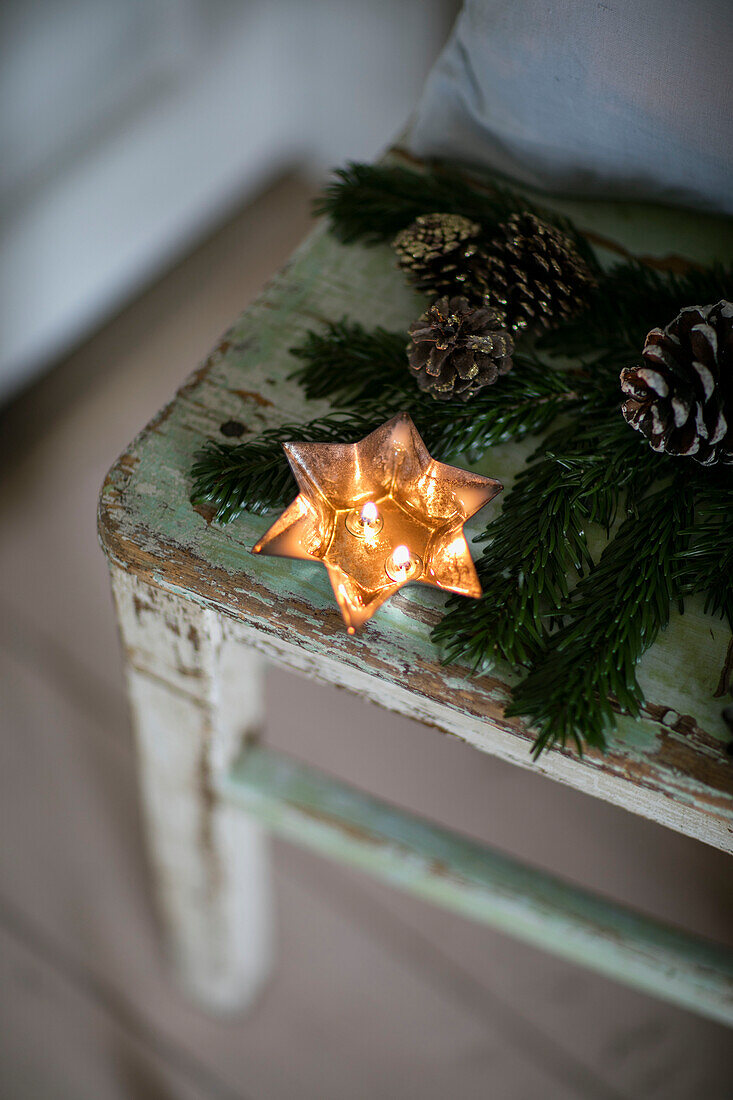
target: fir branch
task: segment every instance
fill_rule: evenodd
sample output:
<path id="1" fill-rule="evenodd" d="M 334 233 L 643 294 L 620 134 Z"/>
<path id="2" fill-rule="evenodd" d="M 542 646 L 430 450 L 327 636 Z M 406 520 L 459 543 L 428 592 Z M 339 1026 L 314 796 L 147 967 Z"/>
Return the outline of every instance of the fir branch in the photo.
<path id="1" fill-rule="evenodd" d="M 476 564 L 483 591 L 477 602 L 454 597 L 448 603 L 448 612 L 433 630 L 432 639 L 441 648 L 445 662 L 466 661 L 476 672 L 491 670 L 499 659 L 514 665 L 528 664 L 537 658 L 548 638 L 545 620 L 549 610 L 558 613 L 568 595 L 568 576 L 573 569 L 580 574 L 590 563 L 583 526 L 584 506 L 567 492 L 562 468 L 552 459 L 544 459 L 525 467 L 505 501 L 501 514 L 489 524 L 480 540 L 489 542 Z"/>
<path id="2" fill-rule="evenodd" d="M 585 357 L 588 353 L 590 333 L 594 352 L 612 348 L 634 360 L 639 357 L 647 334 L 653 327 L 666 325 L 685 307 L 691 304 L 711 304 L 733 293 L 733 265 L 715 264 L 706 268 L 692 268 L 683 275 L 657 271 L 635 261 L 616 265 L 599 276 L 597 285 L 589 296 L 586 308 L 580 313 L 551 329 L 539 339 L 538 348 L 549 353 L 572 357 Z"/>
<path id="3" fill-rule="evenodd" d="M 304 423 L 289 423 L 266 431 L 252 440 L 234 444 L 209 441 L 197 452 L 192 469 L 193 486 L 191 503 L 215 505 L 215 519 L 225 525 L 246 509 L 258 514 L 284 505 L 292 494 L 292 477 L 281 443 L 293 439 L 318 442 L 342 442 L 361 438 L 391 416 L 403 411 L 411 414 L 431 453 L 444 461 L 459 460 L 470 462 L 484 454 L 490 445 L 542 430 L 576 397 L 568 387 L 568 376 L 528 360 L 525 373 L 505 377 L 499 385 L 486 389 L 472 402 L 437 402 L 418 390 L 404 368 L 405 383 L 377 384 L 373 398 L 364 396 L 350 407 Z M 344 375 L 337 368 L 333 377 L 328 372 L 337 362 L 326 345 L 321 374 L 316 373 L 318 390 L 322 397 L 343 385 Z M 318 337 L 303 346 L 318 357 L 321 351 Z M 369 390 L 366 377 L 360 382 L 355 376 L 355 385 Z M 385 360 L 384 369 L 389 373 L 392 367 Z"/>
<path id="4" fill-rule="evenodd" d="M 609 529 L 623 500 L 634 501 L 652 481 L 659 467 L 652 452 L 622 423 L 623 431 L 607 418 L 586 416 L 577 430 L 559 429 L 523 470 L 506 499 L 501 513 L 476 540 L 487 543 L 476 565 L 483 591 L 479 601 L 449 600 L 447 613 L 432 633 L 447 662 L 463 661 L 484 672 L 501 660 L 520 666 L 536 658 L 547 640 L 552 622 L 560 616 L 569 593 L 569 582 L 592 565 L 585 538 L 587 524 L 594 521 Z M 599 435 L 608 433 L 616 445 L 607 449 L 599 445 Z"/>
<path id="5" fill-rule="evenodd" d="M 288 377 L 299 382 L 309 400 L 329 398 L 337 405 L 352 405 L 359 401 L 385 402 L 396 396 L 414 397 L 416 386 L 407 369 L 407 333 L 390 331 L 380 327 L 367 331 L 363 325 L 343 320 L 327 325 L 325 332 L 308 332 L 303 344 L 291 349 L 291 354 L 303 363 Z"/>
<path id="6" fill-rule="evenodd" d="M 192 469 L 193 487 L 190 499 L 193 504 L 213 504 L 216 510 L 213 518 L 224 524 L 231 522 L 245 509 L 258 514 L 286 504 L 294 495 L 294 480 L 282 446 L 283 442 L 294 440 L 333 443 L 359 439 L 378 426 L 382 419 L 365 417 L 356 412 L 341 412 L 322 417 L 305 424 L 289 423 L 267 430 L 254 439 L 238 444 L 225 444 L 210 440 L 196 454 Z"/>
<path id="7" fill-rule="evenodd" d="M 499 188 L 484 190 L 471 186 L 464 175 L 447 168 L 440 172 L 419 172 L 403 167 L 389 167 L 352 162 L 334 172 L 335 179 L 328 184 L 314 206 L 314 214 L 328 216 L 335 233 L 343 243 L 363 242 L 369 244 L 391 241 L 398 232 L 422 214 L 433 212 L 457 213 L 478 222 L 489 231 L 513 213 L 528 209 L 528 205 L 513 191 Z"/>
<path id="8" fill-rule="evenodd" d="M 599 268 L 595 253 L 569 220 L 554 212 L 538 208 L 519 193 L 498 185 L 484 186 L 470 181 L 467 176 L 449 167 L 437 164 L 429 172 L 420 172 L 403 167 L 389 167 L 352 162 L 334 172 L 335 180 L 327 185 L 314 207 L 314 214 L 327 216 L 335 233 L 343 243 L 361 242 L 371 244 L 391 241 L 399 231 L 409 225 L 420 215 L 436 212 L 459 214 L 479 223 L 488 242 L 494 237 L 498 226 L 514 213 L 527 212 L 536 214 L 571 237 L 580 253 L 593 270 Z"/>
<path id="9" fill-rule="evenodd" d="M 598 399 L 596 377 L 580 375 L 575 383 L 584 402 L 570 432 L 566 424 L 550 435 L 525 467 L 504 502 L 502 512 L 475 541 L 488 543 L 476 565 L 484 592 L 478 601 L 450 600 L 447 614 L 434 630 L 433 639 L 441 646 L 446 662 L 463 661 L 485 672 L 499 660 L 522 665 L 537 656 L 548 637 L 550 623 L 559 616 L 569 593 L 568 577 L 579 576 L 591 563 L 585 541 L 585 529 L 589 521 L 610 529 L 623 500 L 629 512 L 659 474 L 659 460 L 638 434 L 630 431 L 617 410 Z"/>
<path id="10" fill-rule="evenodd" d="M 640 502 L 636 514 L 627 519 L 606 547 L 596 568 L 579 582 L 567 609 L 567 624 L 549 640 L 544 656 L 517 688 L 507 714 L 526 716 L 539 731 L 534 746 L 534 756 L 553 744 L 573 741 L 581 753 L 585 744 L 605 749 L 605 733 L 615 723 L 614 705 L 637 717 L 644 699 L 636 675 L 636 664 L 669 621 L 670 605 L 681 596 L 678 561 L 687 544 L 694 513 L 692 486 L 679 475 Z"/>
<path id="11" fill-rule="evenodd" d="M 414 418 L 431 442 L 429 446 L 439 457 L 474 462 L 482 458 L 489 447 L 510 441 L 518 441 L 529 435 L 538 435 L 546 431 L 559 415 L 576 406 L 579 400 L 577 390 L 578 376 L 576 372 L 556 370 L 532 356 L 514 353 L 512 371 L 493 385 L 483 389 L 470 401 L 437 402 L 421 394 L 422 403 Z"/>
<path id="12" fill-rule="evenodd" d="M 733 630 L 733 479 L 722 474 L 697 488 L 695 522 L 686 532 L 689 541 L 679 555 L 678 562 L 682 590 L 684 594 L 701 593 L 705 595 L 705 611 L 725 618 Z"/>
<path id="13" fill-rule="evenodd" d="M 494 385 L 483 390 L 469 402 L 458 401 L 440 402 L 419 390 L 407 369 L 406 336 L 379 328 L 368 332 L 360 325 L 343 320 L 329 325 L 324 334 L 309 333 L 303 345 L 291 351 L 303 364 L 290 376 L 301 383 L 308 399 L 325 398 L 379 419 L 403 410 L 411 414 L 430 451 L 443 460 L 460 459 L 471 462 L 482 456 L 489 446 L 545 431 L 561 412 L 577 401 L 575 373 L 555 369 L 530 354 L 515 354 L 513 370 Z"/>
<path id="14" fill-rule="evenodd" d="M 640 498 L 660 475 L 660 460 L 641 435 L 630 430 L 616 407 L 602 405 L 594 407 L 588 402 L 581 407 L 581 413 L 570 432 L 565 427 L 551 435 L 545 440 L 544 451 L 562 470 L 566 492 L 581 504 L 586 521 L 599 524 L 608 531 L 616 520 L 621 502 L 625 501 L 627 513 L 635 513 Z M 670 465 L 677 465 L 674 459 L 669 459 Z"/>

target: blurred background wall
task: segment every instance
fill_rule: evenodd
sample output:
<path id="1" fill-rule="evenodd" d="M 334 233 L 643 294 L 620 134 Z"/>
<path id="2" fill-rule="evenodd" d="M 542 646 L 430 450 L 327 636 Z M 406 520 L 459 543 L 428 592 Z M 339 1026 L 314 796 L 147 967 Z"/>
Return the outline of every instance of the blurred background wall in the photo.
<path id="1" fill-rule="evenodd" d="M 347 158 L 370 158 L 388 141 L 415 105 L 424 77 L 447 33 L 456 5 L 445 0 L 368 0 L 28 0 L 5 0 L 0 9 L 0 401 L 6 399 L 76 343 L 279 171 L 295 164 L 314 175 Z"/>

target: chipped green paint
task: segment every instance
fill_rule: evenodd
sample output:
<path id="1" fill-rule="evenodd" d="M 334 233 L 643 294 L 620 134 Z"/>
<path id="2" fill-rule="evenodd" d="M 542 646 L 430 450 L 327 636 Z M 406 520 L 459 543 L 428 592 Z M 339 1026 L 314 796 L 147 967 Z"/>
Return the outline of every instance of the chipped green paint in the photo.
<path id="1" fill-rule="evenodd" d="M 533 766 L 529 754 L 531 734 L 520 720 L 505 718 L 502 710 L 516 677 L 507 667 L 477 679 L 460 667 L 442 668 L 429 634 L 444 599 L 431 590 L 412 587 L 383 608 L 360 636 L 349 638 L 343 631 L 324 570 L 316 565 L 252 557 L 248 551 L 269 525 L 269 518 L 245 515 L 225 529 L 210 523 L 189 504 L 189 472 L 193 454 L 206 438 L 219 438 L 220 424 L 235 417 L 253 431 L 327 411 L 324 402 L 304 403 L 300 389 L 286 379 L 296 364 L 288 351 L 310 328 L 345 315 L 368 324 L 405 328 L 424 303 L 405 286 L 388 247 L 340 246 L 321 225 L 251 307 L 237 320 L 215 351 L 112 468 L 100 500 L 100 536 L 112 562 L 169 591 L 223 612 L 233 631 L 283 664 L 354 690 L 386 706 L 436 726 L 472 744 L 722 848 L 733 851 L 733 769 L 725 751 L 727 735 L 714 692 L 730 635 L 721 623 L 692 606 L 645 656 L 639 674 L 648 702 L 639 721 L 622 716 L 606 757 L 591 752 L 580 761 L 570 751 L 552 750 Z M 581 220 L 630 248 L 658 255 L 680 251 L 681 240 L 692 259 L 707 260 L 733 252 L 731 225 L 668 210 L 587 203 Z M 510 485 L 531 443 L 496 447 L 478 468 Z"/>
<path id="2" fill-rule="evenodd" d="M 219 782 L 220 793 L 282 837 L 385 878 L 400 888 L 622 982 L 722 1022 L 733 1024 L 733 951 L 679 931 L 582 890 L 445 829 L 433 825 L 285 757 L 261 748 L 246 750 L 230 774 Z"/>

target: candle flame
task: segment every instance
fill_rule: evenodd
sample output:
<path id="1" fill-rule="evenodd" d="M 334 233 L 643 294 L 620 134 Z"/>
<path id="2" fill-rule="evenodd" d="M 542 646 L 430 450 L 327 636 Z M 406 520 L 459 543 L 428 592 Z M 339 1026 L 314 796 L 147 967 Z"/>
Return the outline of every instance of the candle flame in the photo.
<path id="1" fill-rule="evenodd" d="M 393 552 L 392 559 L 395 569 L 405 569 L 409 563 L 411 556 L 409 548 L 405 545 L 397 545 Z"/>
<path id="2" fill-rule="evenodd" d="M 366 526 L 370 526 L 374 524 L 378 517 L 378 511 L 375 503 L 370 501 L 363 505 L 360 512 L 360 518 L 362 523 Z"/>

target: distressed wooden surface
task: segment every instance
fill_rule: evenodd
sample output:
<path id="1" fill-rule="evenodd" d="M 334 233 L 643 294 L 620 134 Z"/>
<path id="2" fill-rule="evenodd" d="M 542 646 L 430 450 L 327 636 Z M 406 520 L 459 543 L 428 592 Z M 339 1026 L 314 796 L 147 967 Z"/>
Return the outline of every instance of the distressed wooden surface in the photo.
<path id="1" fill-rule="evenodd" d="M 324 402 L 304 403 L 300 389 L 286 378 L 296 363 L 287 351 L 310 329 L 345 315 L 365 323 L 405 328 L 424 303 L 405 286 L 388 247 L 342 246 L 320 225 L 254 305 L 238 319 L 213 352 L 119 459 L 106 479 L 100 502 L 99 527 L 103 547 L 114 565 L 154 585 L 222 613 L 225 629 L 286 666 L 351 689 L 384 705 L 460 737 L 480 749 L 528 767 L 728 851 L 733 850 L 733 768 L 724 748 L 728 738 L 715 693 L 730 637 L 725 626 L 692 603 L 683 617 L 675 615 L 668 630 L 643 659 L 639 676 L 648 700 L 639 721 L 621 716 L 606 756 L 591 751 L 580 761 L 571 751 L 551 750 L 534 764 L 529 757 L 532 733 L 521 720 L 505 718 L 503 709 L 516 678 L 508 667 L 478 679 L 459 667 L 443 668 L 429 636 L 444 599 L 423 587 L 410 587 L 384 607 L 358 637 L 347 637 L 321 566 L 251 556 L 249 551 L 272 520 L 245 514 L 223 529 L 189 504 L 191 458 L 205 438 L 219 438 L 222 421 L 239 418 L 251 433 L 290 420 L 304 420 L 327 410 Z M 619 252 L 626 250 L 652 258 L 659 266 L 678 266 L 680 255 L 703 261 L 733 254 L 731 224 L 658 208 L 566 203 L 561 207 Z M 531 443 L 496 447 L 478 469 L 510 485 Z M 400 410 L 385 406 L 385 416 Z"/>
<path id="2" fill-rule="evenodd" d="M 729 1025 L 733 1023 L 733 951 L 648 918 L 403 811 L 279 754 L 258 747 L 245 750 L 233 770 L 223 776 L 218 788 L 224 796 L 283 837 L 388 879 L 396 886 L 625 983 Z"/>
<path id="3" fill-rule="evenodd" d="M 248 1006 L 269 974 L 272 953 L 267 843 L 259 824 L 216 798 L 215 783 L 240 752 L 243 737 L 257 733 L 261 720 L 261 657 L 253 651 L 233 650 L 224 637 L 217 613 L 149 585 L 125 571 L 112 568 L 112 583 L 124 648 L 129 696 L 137 745 L 143 810 L 158 903 L 174 968 L 182 988 L 207 1008 L 226 1011 Z"/>

